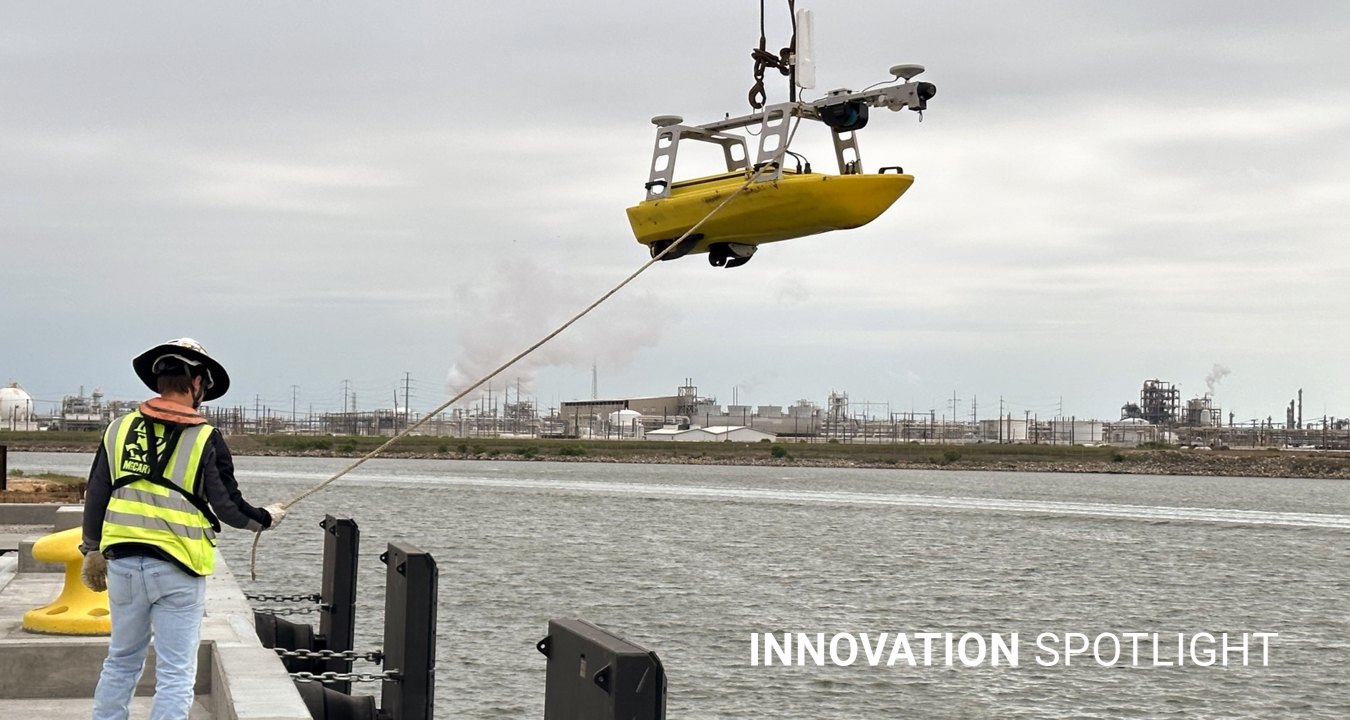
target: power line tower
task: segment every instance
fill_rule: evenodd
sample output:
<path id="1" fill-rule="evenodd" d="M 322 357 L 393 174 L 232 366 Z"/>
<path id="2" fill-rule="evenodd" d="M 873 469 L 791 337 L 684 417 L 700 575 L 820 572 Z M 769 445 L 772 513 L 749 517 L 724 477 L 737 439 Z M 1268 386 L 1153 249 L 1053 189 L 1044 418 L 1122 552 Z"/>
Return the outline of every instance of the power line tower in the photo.
<path id="1" fill-rule="evenodd" d="M 403 427 L 406 429 L 410 424 L 410 384 L 411 386 L 410 372 L 405 372 L 405 377 L 403 381 L 404 405 L 404 409 Z"/>
<path id="2" fill-rule="evenodd" d="M 952 425 L 956 426 L 956 431 L 960 433 L 961 416 L 962 414 L 959 406 L 960 401 L 954 389 L 950 402 L 951 412 L 950 416 Z M 950 428 L 945 427 L 946 422 L 944 419 L 943 435 L 944 439 L 948 435 Z"/>

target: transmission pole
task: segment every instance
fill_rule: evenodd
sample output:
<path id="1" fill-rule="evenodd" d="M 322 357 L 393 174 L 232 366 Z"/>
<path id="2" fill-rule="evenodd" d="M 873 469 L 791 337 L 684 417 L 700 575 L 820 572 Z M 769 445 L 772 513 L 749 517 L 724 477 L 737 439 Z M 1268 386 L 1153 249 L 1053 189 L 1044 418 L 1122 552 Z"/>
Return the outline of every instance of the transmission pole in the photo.
<path id="1" fill-rule="evenodd" d="M 410 422 L 409 397 L 410 393 L 410 372 L 405 372 L 404 389 L 404 412 L 405 418 L 404 427 L 407 428 Z"/>

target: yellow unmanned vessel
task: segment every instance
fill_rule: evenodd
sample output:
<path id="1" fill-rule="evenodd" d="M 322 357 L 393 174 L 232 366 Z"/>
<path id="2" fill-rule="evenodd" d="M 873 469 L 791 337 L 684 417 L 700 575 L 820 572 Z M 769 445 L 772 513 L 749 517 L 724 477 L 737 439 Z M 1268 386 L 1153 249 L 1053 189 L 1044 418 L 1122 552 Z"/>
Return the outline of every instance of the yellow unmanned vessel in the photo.
<path id="1" fill-rule="evenodd" d="M 712 208 L 750 182 L 731 203 L 711 217 L 683 242 L 681 247 L 666 253 L 662 260 L 694 253 L 710 252 L 710 261 L 717 266 L 745 264 L 757 245 L 838 230 L 855 228 L 869 223 L 892 205 L 913 183 L 914 176 L 898 172 L 892 173 L 839 175 L 786 171 L 777 179 L 769 182 L 752 182 L 753 170 L 734 172 L 672 183 L 669 195 L 644 202 L 626 210 L 638 242 L 649 246 L 654 258 L 706 216 Z"/>
<path id="2" fill-rule="evenodd" d="M 891 67 L 892 79 L 860 92 L 839 88 L 812 102 L 796 100 L 796 89 L 814 87 L 814 72 L 809 41 L 812 24 L 809 10 L 796 13 L 792 44 L 780 53 L 781 63 L 762 47 L 755 53 L 757 85 L 751 91 L 751 106 L 758 111 L 701 125 L 688 125 L 680 116 L 664 115 L 651 119 L 657 130 L 645 200 L 626 210 L 636 241 L 648 247 L 652 257 L 669 260 L 693 253 L 708 253 L 712 266 L 735 267 L 746 263 L 761 244 L 866 225 L 888 209 L 911 185 L 915 179 L 898 167 L 885 167 L 874 173 L 863 172 L 856 134 L 867 124 L 869 107 L 922 112 L 936 93 L 936 85 L 912 80 L 925 69 L 920 65 L 904 64 Z M 838 174 L 817 173 L 788 147 L 802 122 L 822 122 L 832 132 Z M 725 162 L 725 173 L 689 179 L 676 179 L 675 168 L 680 144 L 691 141 L 720 145 Z M 792 76 L 789 102 L 764 105 L 762 74 L 766 64 Z M 755 161 L 751 163 L 746 137 L 729 131 L 742 130 L 759 141 Z M 795 167 L 787 167 L 787 155 L 796 159 Z M 798 52 L 799 36 L 804 36 L 803 50 Z"/>

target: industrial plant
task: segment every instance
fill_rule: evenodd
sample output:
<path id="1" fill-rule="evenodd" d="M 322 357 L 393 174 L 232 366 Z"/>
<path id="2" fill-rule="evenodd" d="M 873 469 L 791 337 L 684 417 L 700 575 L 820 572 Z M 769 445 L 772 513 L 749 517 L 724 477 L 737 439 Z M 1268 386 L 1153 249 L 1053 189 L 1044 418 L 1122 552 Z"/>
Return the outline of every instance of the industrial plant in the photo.
<path id="1" fill-rule="evenodd" d="M 1302 389 L 1289 401 L 1284 418 L 1237 422 L 1232 412 L 1225 415 L 1209 392 L 1184 401 L 1177 385 L 1156 378 L 1143 381 L 1138 397 L 1122 404 L 1119 419 L 1111 420 L 998 412 L 997 417 L 957 416 L 954 400 L 949 415 L 936 412 L 895 412 L 885 403 L 851 402 L 847 391 L 830 391 L 821 403 L 803 398 L 788 406 L 721 404 L 686 378 L 671 395 L 601 398 L 567 401 L 543 411 L 517 388 L 488 388 L 476 399 L 425 420 L 404 405 L 356 411 L 354 401 L 340 412 L 287 412 L 264 406 L 204 406 L 203 413 L 227 434 L 272 434 L 392 436 L 419 422 L 416 433 L 444 437 L 519 437 L 711 442 L 982 443 L 1136 446 L 1158 444 L 1203 448 L 1299 447 L 1350 450 L 1350 420 L 1324 417 L 1304 421 Z M 17 382 L 0 389 L 0 430 L 50 430 L 99 431 L 115 416 L 133 409 L 139 401 L 107 400 L 97 388 L 87 396 L 83 388 L 42 410 Z"/>

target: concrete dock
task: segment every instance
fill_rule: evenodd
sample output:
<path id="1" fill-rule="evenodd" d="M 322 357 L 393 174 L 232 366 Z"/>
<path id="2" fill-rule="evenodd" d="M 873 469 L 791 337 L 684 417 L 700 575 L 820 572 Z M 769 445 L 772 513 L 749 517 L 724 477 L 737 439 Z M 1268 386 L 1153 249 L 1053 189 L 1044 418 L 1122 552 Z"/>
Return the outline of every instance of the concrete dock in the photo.
<path id="1" fill-rule="evenodd" d="M 23 613 L 48 604 L 61 593 L 64 567 L 36 562 L 31 555 L 31 544 L 44 534 L 80 525 L 82 506 L 0 504 L 0 719 L 86 720 L 91 714 L 93 692 L 107 648 L 107 638 L 36 634 L 22 629 Z M 225 562 L 218 555 L 215 574 L 208 578 L 206 606 L 199 655 L 196 700 L 189 720 L 310 720 L 310 714 L 276 652 L 263 647 L 255 632 L 252 608 Z M 154 685 L 153 650 L 132 708 L 132 720 L 148 718 Z"/>

